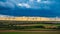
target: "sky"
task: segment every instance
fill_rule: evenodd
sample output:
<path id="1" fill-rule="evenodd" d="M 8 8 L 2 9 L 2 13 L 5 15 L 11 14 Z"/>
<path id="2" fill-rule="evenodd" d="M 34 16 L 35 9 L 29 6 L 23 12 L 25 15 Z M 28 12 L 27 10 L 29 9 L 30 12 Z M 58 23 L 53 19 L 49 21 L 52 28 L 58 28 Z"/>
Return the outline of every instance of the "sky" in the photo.
<path id="1" fill-rule="evenodd" d="M 56 16 L 60 17 L 60 0 L 0 0 L 0 15 L 4 15 L 13 16 L 36 16 L 49 17 L 56 17 Z"/>

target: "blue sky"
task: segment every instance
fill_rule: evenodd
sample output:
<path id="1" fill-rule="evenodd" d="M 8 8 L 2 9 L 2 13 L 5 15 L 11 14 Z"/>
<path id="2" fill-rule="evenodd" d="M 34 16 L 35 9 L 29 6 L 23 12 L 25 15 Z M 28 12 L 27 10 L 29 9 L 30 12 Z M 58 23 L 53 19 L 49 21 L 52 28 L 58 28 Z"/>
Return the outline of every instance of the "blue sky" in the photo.
<path id="1" fill-rule="evenodd" d="M 37 16 L 50 17 L 54 17 L 59 16 L 60 18 L 60 0 L 0 0 L 0 15 L 4 15 L 15 16 Z"/>

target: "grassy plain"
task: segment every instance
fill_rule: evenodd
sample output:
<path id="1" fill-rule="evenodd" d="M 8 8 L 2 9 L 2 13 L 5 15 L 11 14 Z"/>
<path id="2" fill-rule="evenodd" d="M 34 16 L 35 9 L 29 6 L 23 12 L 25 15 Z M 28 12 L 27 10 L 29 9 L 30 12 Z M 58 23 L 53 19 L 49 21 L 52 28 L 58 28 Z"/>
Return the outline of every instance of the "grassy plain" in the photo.
<path id="1" fill-rule="evenodd" d="M 37 31 L 39 32 L 0 32 L 0 34 L 60 34 L 60 32 L 58 31 L 39 31 L 41 32 Z"/>

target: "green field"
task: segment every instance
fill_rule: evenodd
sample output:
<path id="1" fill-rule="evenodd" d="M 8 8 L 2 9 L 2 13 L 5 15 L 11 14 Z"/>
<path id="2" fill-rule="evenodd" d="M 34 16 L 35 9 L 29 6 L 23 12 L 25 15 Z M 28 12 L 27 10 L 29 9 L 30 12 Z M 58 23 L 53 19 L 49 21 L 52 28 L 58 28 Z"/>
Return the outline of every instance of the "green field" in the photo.
<path id="1" fill-rule="evenodd" d="M 57 23 L 57 24 L 42 24 L 42 23 L 39 23 L 39 24 L 7 24 L 7 23 L 0 23 L 0 34 L 60 34 L 60 23 Z M 8 31 L 4 31 L 4 30 L 8 30 Z M 14 31 L 11 31 L 11 30 L 14 30 Z M 17 30 L 16 32 L 15 30 Z M 10 30 L 10 31 L 9 30 Z M 3 31 L 4 31 L 4 32 Z"/>
<path id="2" fill-rule="evenodd" d="M 0 32 L 0 34 L 60 34 L 60 32 L 58 31 L 54 32 Z"/>
<path id="3" fill-rule="evenodd" d="M 22 30 L 20 29 L 25 30 L 52 30 L 57 29 L 55 30 L 60 30 L 60 24 L 31 24 L 19 25 L 14 25 L 12 24 L 8 25 L 2 24 L 4 25 L 0 26 L 0 30 L 12 30 L 10 29 L 15 30 Z"/>

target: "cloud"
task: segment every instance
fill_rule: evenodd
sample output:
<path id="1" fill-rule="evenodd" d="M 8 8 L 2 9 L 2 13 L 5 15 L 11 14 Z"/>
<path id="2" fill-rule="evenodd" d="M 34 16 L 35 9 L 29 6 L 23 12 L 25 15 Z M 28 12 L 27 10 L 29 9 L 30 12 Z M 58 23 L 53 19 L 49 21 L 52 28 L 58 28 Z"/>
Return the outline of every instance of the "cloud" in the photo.
<path id="1" fill-rule="evenodd" d="M 42 2 L 40 1 L 42 0 L 37 0 L 38 3 Z"/>
<path id="2" fill-rule="evenodd" d="M 42 15 L 44 13 L 44 15 L 50 15 L 51 16 L 53 14 L 53 15 L 60 15 L 60 0 L 4 0 L 4 1 L 3 0 L 0 0 L 0 14 L 6 14 L 6 15 L 9 14 L 9 15 L 12 15 L 14 13 L 16 15 L 24 14 L 25 15 L 25 14 L 33 15 L 34 14 L 34 15 Z M 21 8 L 27 8 L 27 9 L 30 8 L 30 9 L 35 9 L 30 11 L 27 10 L 26 13 L 24 12 L 24 10 L 22 9 L 22 11 L 21 11 Z M 8 9 L 14 9 L 13 11 L 11 10 L 8 11 Z M 38 11 L 38 10 L 43 10 L 43 11 Z M 33 13 L 33 14 L 30 14 L 30 12 Z M 14 10 L 16 10 L 15 12 Z M 35 12 L 34 10 L 36 10 Z M 50 10 L 49 12 L 48 10 Z M 11 12 L 11 13 L 8 12 Z M 45 14 L 45 13 L 47 13 Z M 51 13 L 53 13 L 51 14 Z M 2 10 L 1 9 L 2 9 Z M 4 12 L 3 12 L 4 11 Z M 47 12 L 46 11 L 47 11 Z M 12 13 L 12 14 L 11 14 Z M 16 13 L 16 14 L 15 13 Z"/>
<path id="3" fill-rule="evenodd" d="M 0 1 L 5 2 L 7 1 L 5 0 L 0 0 Z"/>
<path id="4" fill-rule="evenodd" d="M 30 0 L 28 1 L 33 2 L 35 0 Z"/>
<path id="5" fill-rule="evenodd" d="M 15 4 L 17 3 L 14 2 L 15 0 L 14 1 L 10 0 L 5 0 L 5 2 L 4 2 L 1 0 L 0 3 L 0 8 L 3 7 L 5 7 L 2 9 L 7 8 L 14 9 L 15 8 Z"/>
<path id="6" fill-rule="evenodd" d="M 31 6 L 29 4 L 25 3 L 19 3 L 18 6 L 22 7 L 31 8 Z"/>
<path id="7" fill-rule="evenodd" d="M 0 17 L 8 17 L 6 18 L 10 17 L 14 17 L 15 16 L 4 15 L 0 14 Z"/>
<path id="8" fill-rule="evenodd" d="M 0 2 L 0 6 L 8 8 L 9 8 L 13 9 L 11 8 L 15 9 L 15 7 L 22 8 L 27 8 L 40 9 L 45 9 L 45 7 L 49 7 L 47 9 L 52 7 L 50 7 L 53 3 L 53 2 L 48 0 L 44 1 L 45 0 L 41 1 L 43 0 L 23 0 L 25 1 L 21 0 L 6 0 L 5 2 L 1 1 Z"/>

